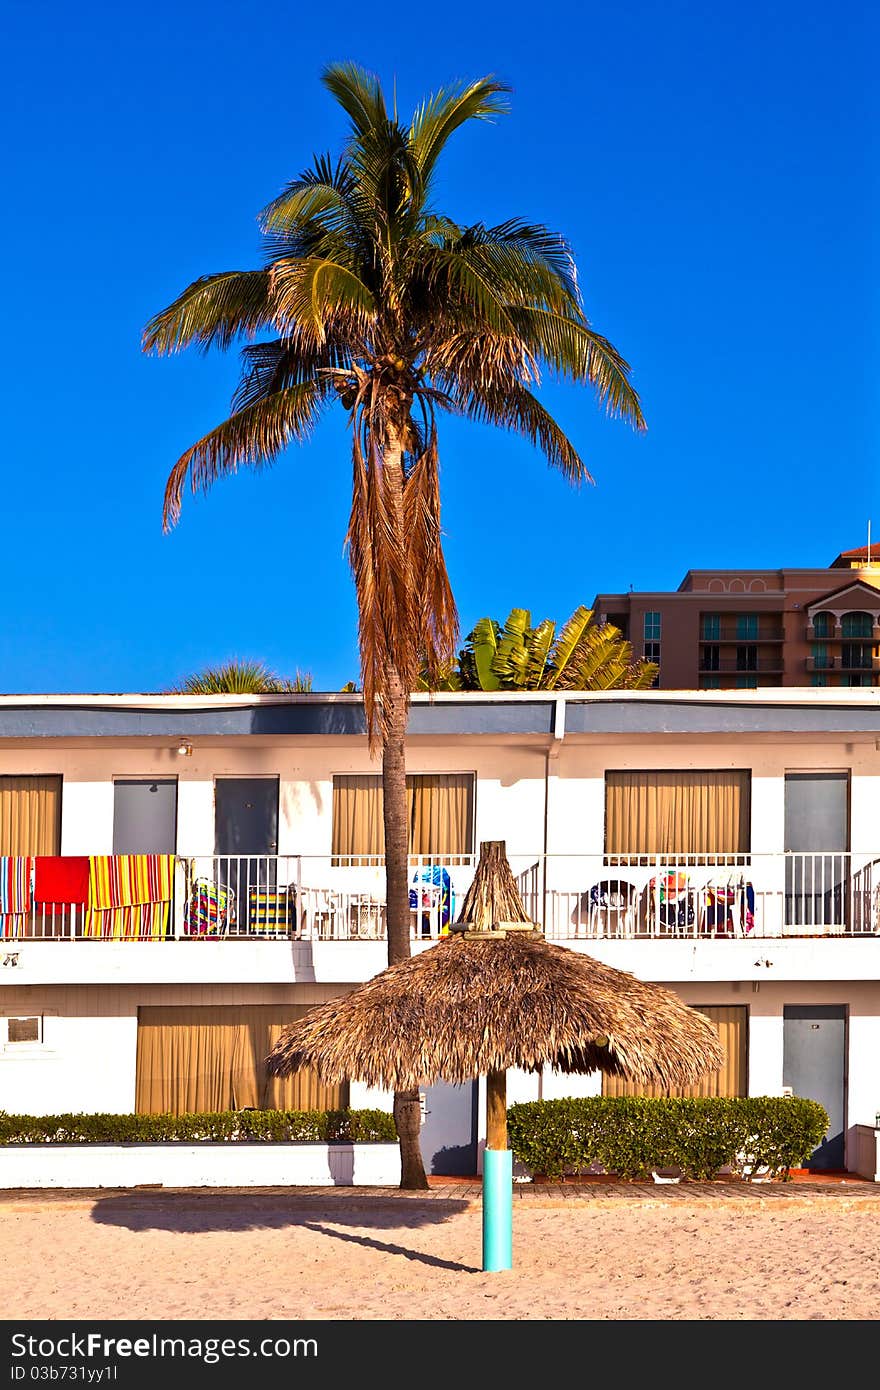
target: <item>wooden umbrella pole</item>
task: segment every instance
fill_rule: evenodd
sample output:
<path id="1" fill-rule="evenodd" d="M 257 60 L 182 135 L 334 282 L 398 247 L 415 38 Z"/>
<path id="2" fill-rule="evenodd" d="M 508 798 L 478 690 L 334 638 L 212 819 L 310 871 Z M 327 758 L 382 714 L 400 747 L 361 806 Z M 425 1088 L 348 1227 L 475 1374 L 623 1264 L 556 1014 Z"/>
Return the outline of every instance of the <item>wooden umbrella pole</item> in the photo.
<path id="1" fill-rule="evenodd" d="M 506 1071 L 492 1071 L 487 1074 L 486 1087 L 486 1148 L 492 1150 L 506 1150 L 508 1146 L 506 1095 Z"/>
<path id="2" fill-rule="evenodd" d="M 483 1156 L 483 1267 L 487 1272 L 512 1269 L 512 1154 L 507 1146 L 506 1071 L 494 1070 L 486 1074 L 486 1146 Z"/>

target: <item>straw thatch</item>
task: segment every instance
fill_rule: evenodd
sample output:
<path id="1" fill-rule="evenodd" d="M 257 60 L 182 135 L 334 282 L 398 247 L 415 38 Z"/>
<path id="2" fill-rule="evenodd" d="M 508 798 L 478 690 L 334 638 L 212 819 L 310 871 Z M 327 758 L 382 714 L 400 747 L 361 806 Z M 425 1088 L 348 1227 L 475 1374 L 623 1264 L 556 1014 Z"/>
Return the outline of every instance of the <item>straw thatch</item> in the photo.
<path id="1" fill-rule="evenodd" d="M 605 1072 L 674 1089 L 691 1084 L 723 1064 L 724 1053 L 712 1024 L 671 991 L 605 965 L 588 956 L 546 941 L 538 930 L 453 935 L 408 960 L 392 965 L 345 997 L 321 1005 L 284 1030 L 267 1061 L 269 1072 L 283 1076 L 304 1067 L 314 1068 L 324 1082 L 358 1081 L 400 1092 L 442 1080 L 460 1084 L 482 1075 L 515 1067 L 535 1071 L 547 1064 L 566 1073 Z"/>

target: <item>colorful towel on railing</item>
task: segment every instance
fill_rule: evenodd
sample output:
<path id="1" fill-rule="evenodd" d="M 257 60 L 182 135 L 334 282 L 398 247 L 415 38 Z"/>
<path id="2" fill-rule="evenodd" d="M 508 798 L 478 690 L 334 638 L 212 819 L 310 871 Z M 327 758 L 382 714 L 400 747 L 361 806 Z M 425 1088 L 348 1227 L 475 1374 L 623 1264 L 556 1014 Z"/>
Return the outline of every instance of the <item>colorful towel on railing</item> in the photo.
<path id="1" fill-rule="evenodd" d="M 167 934 L 172 894 L 175 855 L 145 854 L 132 855 L 89 856 L 89 909 L 86 916 L 85 936 L 121 939 L 163 937 Z"/>
<path id="2" fill-rule="evenodd" d="M 0 856 L 0 914 L 25 914 L 30 911 L 32 902 L 31 887 L 31 858 L 19 856 Z"/>
<path id="3" fill-rule="evenodd" d="M 11 856 L 1 856 L 0 861 L 0 937 L 17 937 L 24 934 L 25 920 L 32 906 L 31 885 L 31 857 Z"/>
<path id="4" fill-rule="evenodd" d="M 84 937 L 123 940 L 163 938 L 167 936 L 170 917 L 170 902 L 164 901 L 103 910 L 89 908 L 85 914 Z"/>
<path id="5" fill-rule="evenodd" d="M 89 885 L 90 863 L 88 856 L 36 856 L 35 860 L 33 900 L 38 904 L 85 904 L 89 897 Z"/>

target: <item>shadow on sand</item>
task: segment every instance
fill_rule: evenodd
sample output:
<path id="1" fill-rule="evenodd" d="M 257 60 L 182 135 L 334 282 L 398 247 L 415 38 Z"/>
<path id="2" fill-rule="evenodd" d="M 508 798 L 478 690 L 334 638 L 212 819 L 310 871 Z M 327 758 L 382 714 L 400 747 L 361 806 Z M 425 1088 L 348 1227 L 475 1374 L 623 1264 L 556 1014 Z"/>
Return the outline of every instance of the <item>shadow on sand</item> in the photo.
<path id="1" fill-rule="evenodd" d="M 122 1227 L 132 1231 L 160 1230 L 185 1234 L 300 1228 L 334 1239 L 391 1254 L 434 1267 L 467 1272 L 480 1272 L 476 1267 L 427 1255 L 423 1252 L 379 1238 L 383 1232 L 399 1232 L 401 1227 L 418 1228 L 441 1224 L 469 1209 L 469 1202 L 445 1199 L 442 1204 L 430 1199 L 382 1197 L 381 1201 L 361 1198 L 337 1198 L 330 1200 L 317 1196 L 172 1193 L 159 1191 L 131 1193 L 95 1198 L 90 1217 L 97 1224 Z M 357 1232 L 337 1229 L 346 1226 L 357 1227 Z"/>

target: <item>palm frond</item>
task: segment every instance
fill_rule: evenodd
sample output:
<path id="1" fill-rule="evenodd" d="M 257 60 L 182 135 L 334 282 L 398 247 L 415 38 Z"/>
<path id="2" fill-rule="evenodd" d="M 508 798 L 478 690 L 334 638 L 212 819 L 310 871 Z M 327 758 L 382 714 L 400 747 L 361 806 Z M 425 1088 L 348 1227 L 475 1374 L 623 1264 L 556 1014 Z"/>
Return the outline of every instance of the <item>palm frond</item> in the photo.
<path id="1" fill-rule="evenodd" d="M 293 329 L 308 332 L 316 343 L 323 343 L 333 325 L 345 324 L 352 335 L 362 336 L 368 333 L 376 308 L 374 297 L 366 285 L 348 268 L 330 260 L 312 258 L 304 260 L 283 260 L 275 263 L 272 270 L 272 286 L 279 319 Z"/>
<path id="2" fill-rule="evenodd" d="M 352 357 L 347 347 L 332 337 L 321 344 L 316 344 L 311 336 L 292 327 L 284 338 L 245 346 L 241 353 L 241 378 L 232 399 L 231 408 L 234 413 L 281 390 L 309 381 L 319 382 L 325 387 L 329 381 L 335 384 L 351 369 Z"/>
<path id="3" fill-rule="evenodd" d="M 552 658 L 553 671 L 548 683 L 549 689 L 557 686 L 568 670 L 574 655 L 592 618 L 592 611 L 581 604 L 564 624 L 554 644 Z"/>
<path id="4" fill-rule="evenodd" d="M 450 379 L 445 385 L 461 413 L 471 419 L 505 428 L 527 439 L 542 452 L 550 465 L 560 470 L 570 483 L 594 482 L 576 449 L 558 424 L 532 393 L 514 381 L 505 389 L 484 388 L 478 383 L 463 384 Z"/>
<path id="5" fill-rule="evenodd" d="M 274 322 L 269 273 L 266 269 L 254 271 L 234 271 L 205 276 L 194 282 L 170 305 L 152 318 L 143 330 L 142 347 L 144 351 L 168 355 L 195 344 L 204 352 L 213 346 L 226 350 L 237 338 L 253 336 Z"/>
<path id="6" fill-rule="evenodd" d="M 591 383 L 608 414 L 623 418 L 639 431 L 646 428 L 639 397 L 629 379 L 631 368 L 608 339 L 595 332 L 586 322 L 544 307 L 517 307 L 511 308 L 509 315 L 515 331 L 521 335 L 535 353 L 540 355 L 555 372 L 574 381 Z"/>
<path id="7" fill-rule="evenodd" d="M 264 232 L 289 230 L 318 219 L 326 226 L 344 225 L 351 211 L 347 198 L 352 186 L 352 177 L 346 161 L 342 160 L 333 165 L 329 156 L 316 157 L 314 167 L 303 172 L 297 179 L 290 182 L 259 214 L 258 221 Z"/>
<path id="8" fill-rule="evenodd" d="M 312 690 L 312 678 L 310 673 L 297 670 L 294 678 L 283 677 L 268 668 L 265 661 L 233 658 L 217 666 L 210 666 L 199 672 L 189 676 L 171 693 L 194 694 L 213 694 L 228 693 L 249 694 L 304 693 Z"/>
<path id="9" fill-rule="evenodd" d="M 486 120 L 507 112 L 509 105 L 506 98 L 511 89 L 496 79 L 488 76 L 468 84 L 442 89 L 428 98 L 416 111 L 409 132 L 411 146 L 425 185 L 429 182 L 438 158 L 452 134 L 468 120 Z"/>
<path id="10" fill-rule="evenodd" d="M 241 466 L 257 467 L 270 463 L 291 441 L 303 442 L 312 431 L 327 393 L 318 382 L 309 381 L 286 389 L 237 412 L 189 448 L 177 462 L 166 484 L 163 514 L 164 529 L 169 530 L 179 518 L 183 487 L 188 476 L 192 492 L 206 491 L 219 477 L 236 473 Z"/>
<path id="11" fill-rule="evenodd" d="M 362 135 L 371 128 L 385 123 L 388 118 L 380 82 L 377 76 L 354 62 L 346 62 L 327 65 L 322 74 L 322 82 L 350 117 L 355 131 Z"/>

